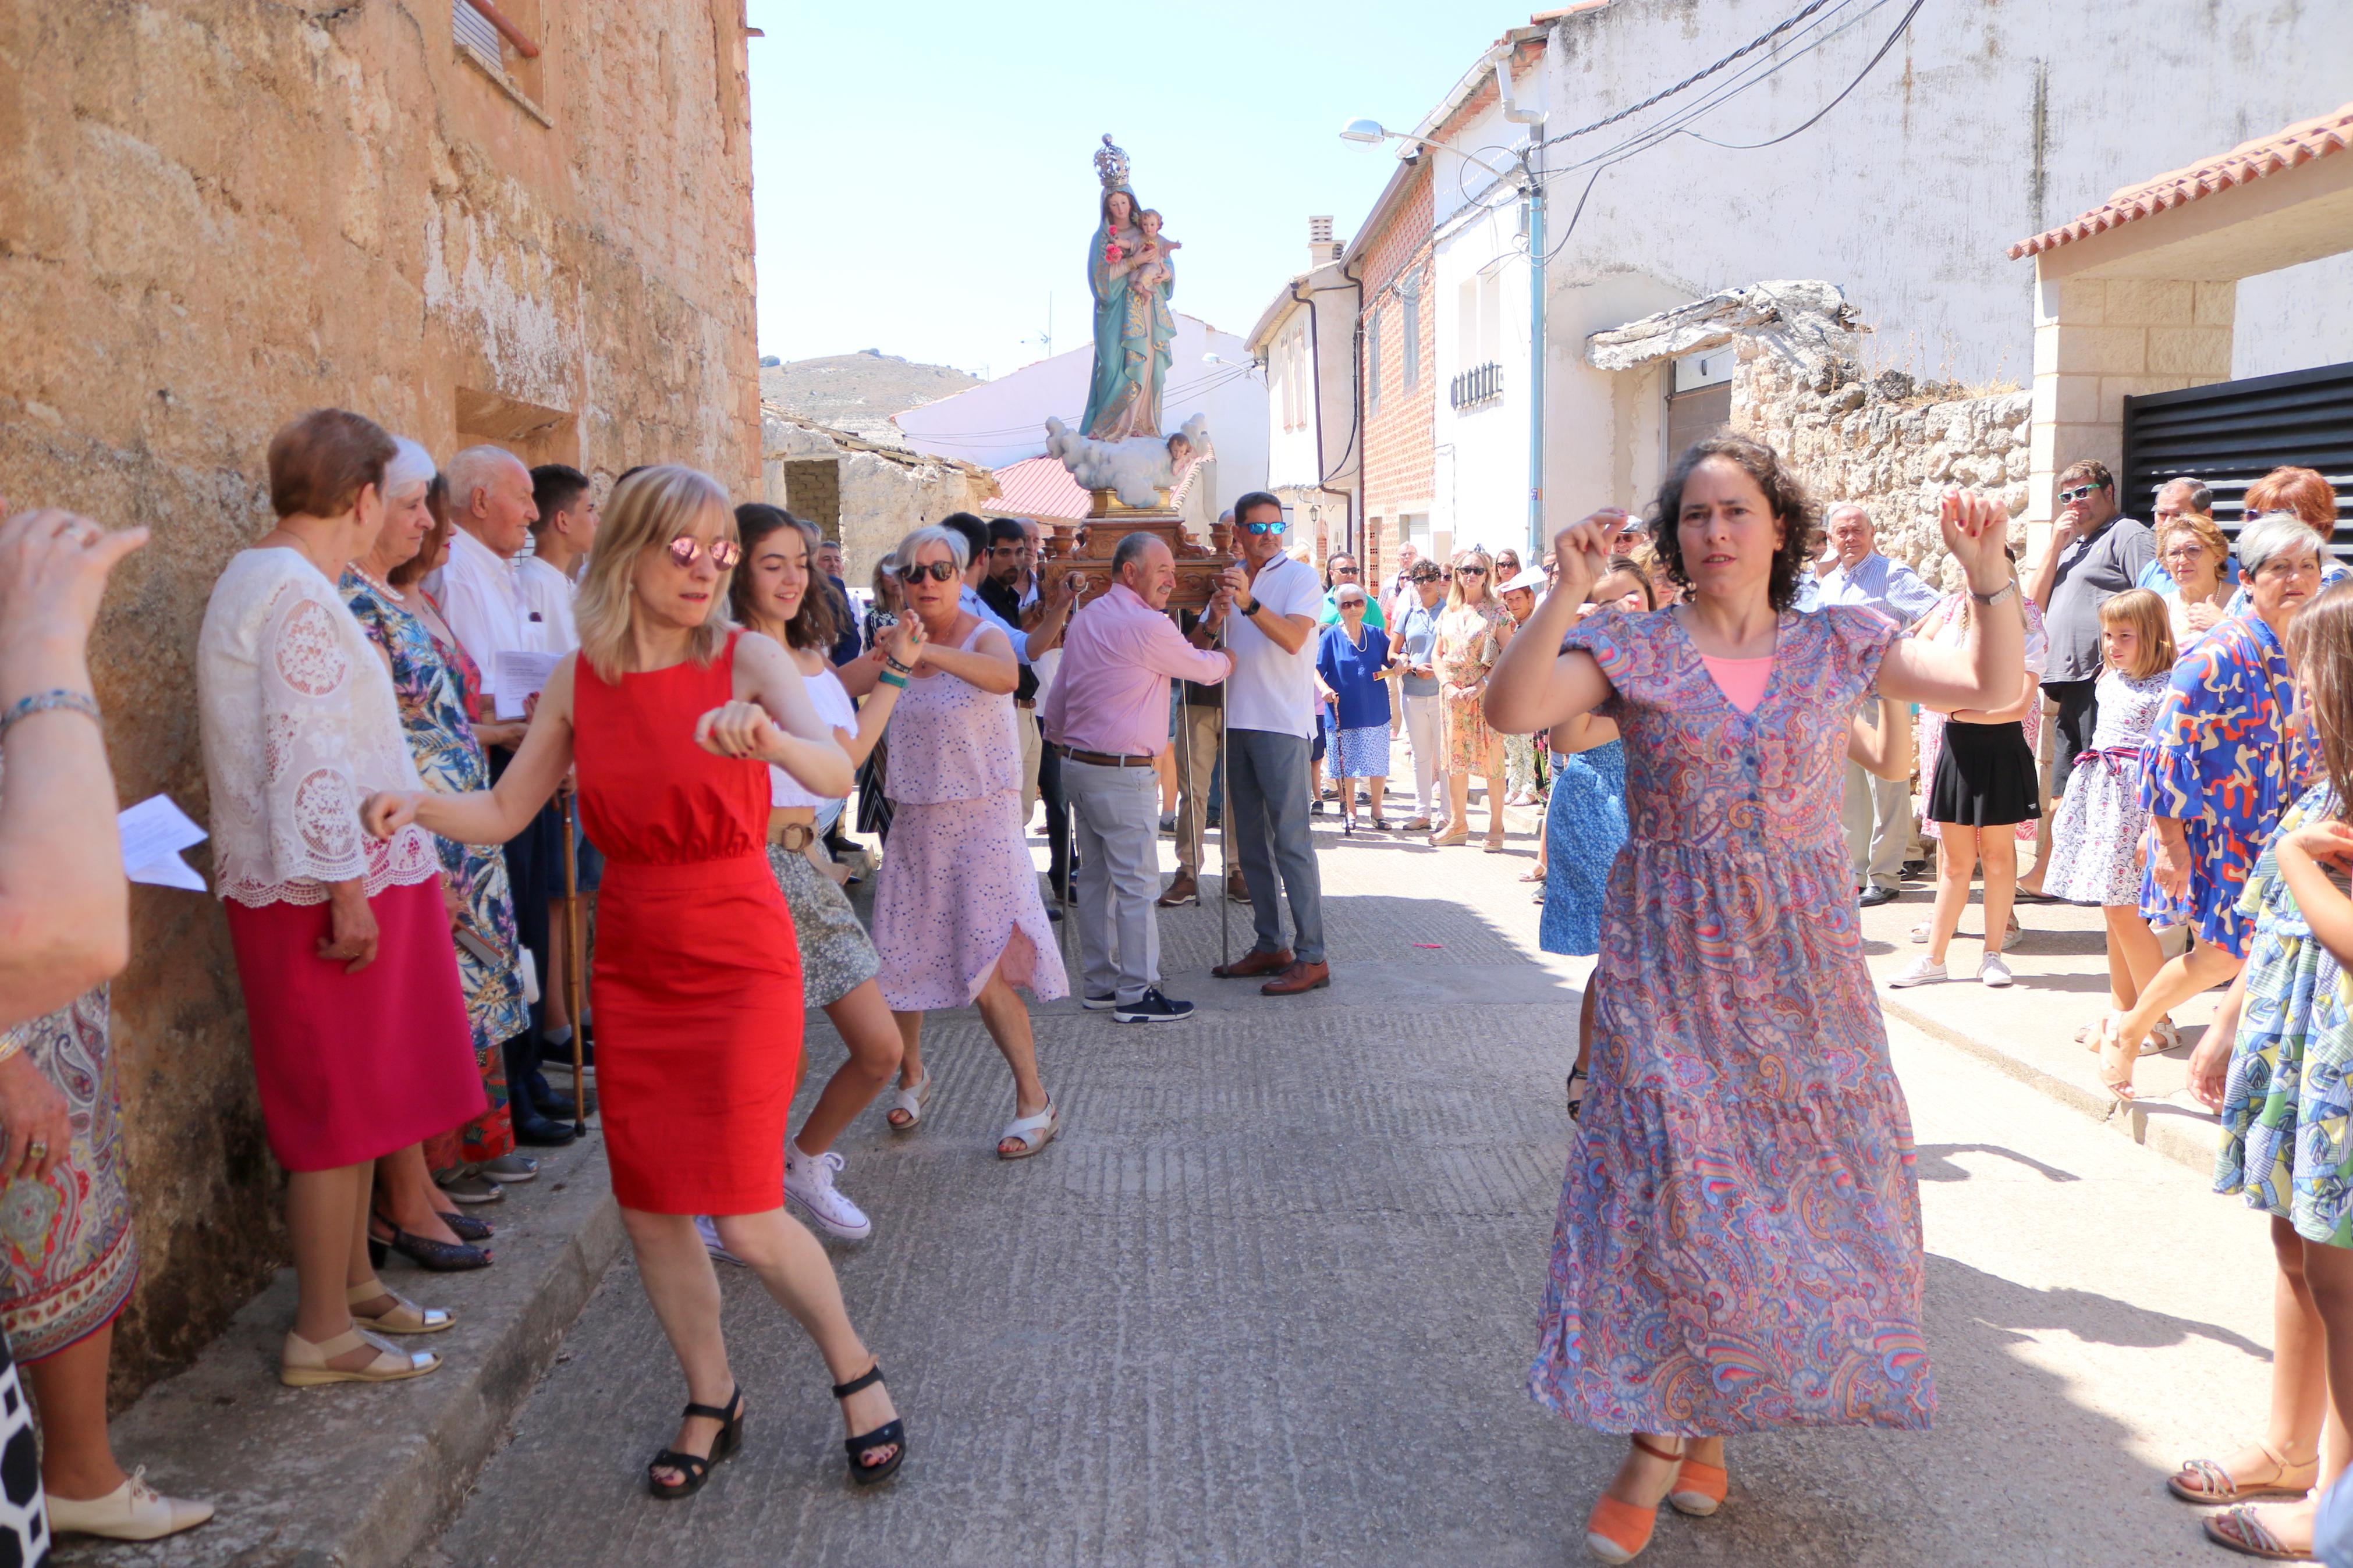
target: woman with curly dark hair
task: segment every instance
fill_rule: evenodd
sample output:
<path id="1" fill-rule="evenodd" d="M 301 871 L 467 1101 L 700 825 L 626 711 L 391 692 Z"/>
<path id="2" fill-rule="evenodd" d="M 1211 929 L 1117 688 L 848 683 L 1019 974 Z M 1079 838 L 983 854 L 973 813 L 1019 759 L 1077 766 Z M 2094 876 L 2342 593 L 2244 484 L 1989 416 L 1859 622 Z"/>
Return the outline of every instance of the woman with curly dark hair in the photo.
<path id="1" fill-rule="evenodd" d="M 1555 1412 L 1599 1429 L 1631 1434 L 1630 1452 L 1587 1522 L 1587 1545 L 1606 1562 L 1625 1563 L 1648 1543 L 1660 1502 L 1710 1515 L 1725 1498 L 1725 1436 L 1808 1425 L 1926 1427 L 1936 1404 L 1923 1328 L 1920 1215 L 1909 1124 L 1866 966 L 1841 816 L 1851 717 L 1863 696 L 1978 709 L 2010 699 L 2022 678 L 2022 632 L 2000 505 L 1955 490 L 1943 500 L 1943 536 L 1978 597 L 1964 647 L 1928 647 L 1864 607 L 1793 612 L 1799 575 L 1814 544 L 1816 510 L 1769 447 L 1723 437 L 1685 452 L 1662 488 L 1650 530 L 1663 571 L 1691 591 L 1685 604 L 1646 615 L 1605 608 L 1578 620 L 1622 513 L 1597 513 L 1557 536 L 1560 581 L 1493 668 L 1485 707 L 1497 729 L 1527 731 L 1595 713 L 1615 723 L 1625 747 L 1628 838 L 1611 865 L 1602 909 L 1594 1028 L 1577 1150 L 1565 1181 L 1530 1394 Z M 1898 747 L 1865 759 L 1874 773 L 1905 767 Z"/>

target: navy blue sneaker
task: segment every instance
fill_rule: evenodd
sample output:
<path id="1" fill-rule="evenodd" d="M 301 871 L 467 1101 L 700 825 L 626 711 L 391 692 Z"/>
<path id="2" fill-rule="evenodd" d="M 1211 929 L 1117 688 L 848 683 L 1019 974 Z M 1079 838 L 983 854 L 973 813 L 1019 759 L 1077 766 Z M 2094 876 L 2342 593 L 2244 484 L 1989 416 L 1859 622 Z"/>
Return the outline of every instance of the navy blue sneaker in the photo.
<path id="1" fill-rule="evenodd" d="M 1082 998 L 1082 1005 L 1086 1010 L 1094 1011 L 1113 1010 L 1117 1005 L 1115 994 L 1085 994 Z"/>
<path id="2" fill-rule="evenodd" d="M 1190 1017 L 1195 1010 L 1195 1005 L 1189 1001 L 1168 999 L 1156 988 L 1149 988 L 1135 1002 L 1116 1004 L 1113 1012 L 1115 1021 L 1125 1023 L 1154 1023 L 1179 1021 Z"/>

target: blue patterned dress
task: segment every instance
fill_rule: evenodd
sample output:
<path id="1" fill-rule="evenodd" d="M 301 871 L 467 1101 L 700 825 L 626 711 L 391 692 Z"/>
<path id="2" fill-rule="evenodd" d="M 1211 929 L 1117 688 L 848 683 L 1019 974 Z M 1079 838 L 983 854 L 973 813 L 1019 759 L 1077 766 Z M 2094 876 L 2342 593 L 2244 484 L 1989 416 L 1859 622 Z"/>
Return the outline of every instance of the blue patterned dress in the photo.
<path id="1" fill-rule="evenodd" d="M 2279 637 L 2251 613 L 2223 621 L 2178 662 L 2152 724 L 2141 799 L 2151 814 L 2182 821 L 2191 864 L 2189 885 L 2180 899 L 2166 893 L 2157 881 L 2154 859 L 2144 879 L 2139 910 L 2152 926 L 2189 924 L 2198 936 L 2241 958 L 2246 957 L 2252 920 L 2240 907 L 2249 871 L 2282 810 L 2309 771 L 2309 749 L 2288 725 L 2294 697 L 2293 669 Z"/>
<path id="2" fill-rule="evenodd" d="M 530 1026 L 520 975 L 520 945 L 507 872 L 500 851 L 436 838 L 445 870 L 463 899 L 465 921 L 499 958 L 487 964 L 463 943 L 457 946 L 458 967 L 490 1110 L 458 1131 L 454 1147 L 435 1148 L 443 1141 L 428 1140 L 427 1161 L 436 1167 L 499 1158 L 515 1149 L 501 1045 Z M 452 795 L 491 788 L 489 766 L 469 722 L 463 681 L 421 620 L 387 598 L 373 581 L 348 570 L 340 585 L 347 605 L 368 636 L 388 654 L 405 735 L 426 787 Z"/>
<path id="3" fill-rule="evenodd" d="M 1562 758 L 1557 764 L 1546 815 L 1546 895 L 1540 916 L 1539 946 L 1546 953 L 1588 957 L 1599 952 L 1602 909 L 1611 866 L 1628 835 L 1625 752 L 1622 741 L 1615 741 Z"/>
<path id="4" fill-rule="evenodd" d="M 1600 612 L 1572 629 L 1564 646 L 1589 650 L 1614 689 L 1596 712 L 1617 721 L 1626 749 L 1629 840 L 1610 868 L 1602 923 L 1591 1081 L 1562 1195 L 1530 1394 L 1556 1413 L 1605 1431 L 1711 1436 L 1807 1426 L 1928 1426 L 1936 1399 L 1921 1321 L 1922 1226 L 1910 1125 L 1866 967 L 1841 819 L 1848 719 L 1899 630 L 1874 611 L 1843 606 L 1780 616 L 1771 678 L 1761 704 L 1746 715 L 1727 702 L 1673 615 Z"/>
<path id="5" fill-rule="evenodd" d="M 2242 1194 L 2247 1206 L 2290 1220 L 2298 1235 L 2313 1242 L 2353 1248 L 2353 1093 L 2348 1093 L 2348 1074 L 2353 1068 L 2353 987 L 2336 958 L 2316 941 L 2276 868 L 2275 845 L 2285 834 L 2330 816 L 2331 791 L 2326 784 L 2314 787 L 2284 813 L 2247 883 L 2239 911 L 2253 925 L 2243 1006 L 2228 1070 L 2214 1180 L 2216 1192 Z"/>

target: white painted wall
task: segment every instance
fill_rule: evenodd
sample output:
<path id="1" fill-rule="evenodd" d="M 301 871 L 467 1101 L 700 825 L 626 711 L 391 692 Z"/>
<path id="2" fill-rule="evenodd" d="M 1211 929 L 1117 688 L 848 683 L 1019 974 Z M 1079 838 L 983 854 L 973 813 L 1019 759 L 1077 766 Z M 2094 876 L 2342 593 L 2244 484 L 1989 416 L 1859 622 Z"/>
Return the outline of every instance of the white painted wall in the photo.
<path id="1" fill-rule="evenodd" d="M 1309 316 L 1306 305 L 1292 306 L 1264 350 L 1266 357 L 1269 448 L 1267 471 L 1268 488 L 1314 487 L 1321 478 L 1314 405 L 1316 379 L 1309 351 Z"/>
<path id="2" fill-rule="evenodd" d="M 1624 505 L 1657 479 L 1656 418 L 1657 377 L 1609 376 L 1583 365 L 1583 335 L 1725 288 L 1773 278 L 1820 278 L 1839 284 L 1874 331 L 1864 349 L 1870 366 L 1971 383 L 2031 381 L 2032 262 L 2009 259 L 2006 246 L 2091 208 L 2112 192 L 2341 104 L 2353 90 L 2342 63 L 2353 51 L 2353 6 L 2337 0 L 2110 0 L 2097 8 L 1948 0 L 1924 6 L 1888 58 L 1818 125 L 1773 148 L 1733 152 L 1679 136 L 1600 172 L 1574 233 L 1561 234 L 1592 170 L 1569 169 L 1702 91 L 1549 150 L 1551 223 L 1546 512 L 1555 528 L 1603 500 Z M 1548 134 L 1568 132 L 1640 100 L 1761 33 L 1793 8 L 1781 0 L 1621 0 L 1558 23 L 1543 58 Z M 2234 373 L 2261 374 L 2353 358 L 2353 263 L 2341 258 L 2242 285 Z M 1902 16 L 1901 3 L 1829 10 L 1826 27 L 1855 25 L 1694 125 L 1720 142 L 1757 142 L 1794 128 L 1843 89 Z M 1757 63 L 1792 57 L 1821 35 L 1811 28 L 1711 79 L 1725 83 Z M 1620 382 L 1649 380 L 1638 399 Z"/>
<path id="3" fill-rule="evenodd" d="M 1093 363 L 1090 343 L 895 416 L 910 445 L 918 450 L 997 468 L 1045 452 L 1044 420 L 1052 416 L 1074 426 L 1084 413 Z M 1237 496 L 1266 486 L 1269 458 L 1268 391 L 1262 374 L 1247 370 L 1250 357 L 1242 339 L 1178 311 L 1173 355 L 1163 393 L 1163 426 L 1172 433 L 1195 413 L 1204 414 L 1217 450 L 1216 510 L 1223 510 Z M 1214 353 L 1223 363 L 1204 363 Z"/>
<path id="4" fill-rule="evenodd" d="M 1441 458 L 1430 527 L 1450 536 L 1454 546 L 1517 547 L 1525 557 L 1529 416 L 1527 258 L 1520 239 L 1520 203 L 1506 192 L 1491 192 L 1488 198 L 1502 205 L 1484 212 L 1466 207 L 1441 227 L 1434 258 L 1434 286 L 1424 308 L 1434 310 L 1436 395 L 1432 435 Z M 1458 412 L 1449 394 L 1455 375 L 1491 361 L 1502 365 L 1502 396 Z"/>

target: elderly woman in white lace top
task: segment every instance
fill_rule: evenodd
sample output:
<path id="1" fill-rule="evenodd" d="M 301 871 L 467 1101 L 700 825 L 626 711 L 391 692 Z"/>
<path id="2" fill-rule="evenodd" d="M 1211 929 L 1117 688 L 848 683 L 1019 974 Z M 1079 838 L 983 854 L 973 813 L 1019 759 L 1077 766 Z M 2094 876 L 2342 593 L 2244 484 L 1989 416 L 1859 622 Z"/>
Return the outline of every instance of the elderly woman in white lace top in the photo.
<path id="1" fill-rule="evenodd" d="M 224 569 L 207 605 L 198 652 L 200 710 L 216 878 L 237 959 L 268 1138 L 289 1179 L 289 1217 L 299 1283 L 298 1318 L 282 1348 L 280 1381 L 294 1386 L 397 1380 L 434 1371 L 438 1356 L 396 1350 L 375 1333 L 428 1333 L 449 1326 L 449 1313 L 407 1303 L 376 1282 L 365 1246 L 372 1161 L 451 1128 L 484 1110 L 436 847 L 424 831 L 409 828 L 381 843 L 362 831 L 357 806 L 372 791 L 419 789 L 389 676 L 336 587 L 346 563 L 369 551 L 384 521 L 383 479 L 396 443 L 364 416 L 326 408 L 301 416 L 273 437 L 268 458 L 276 527 Z"/>

